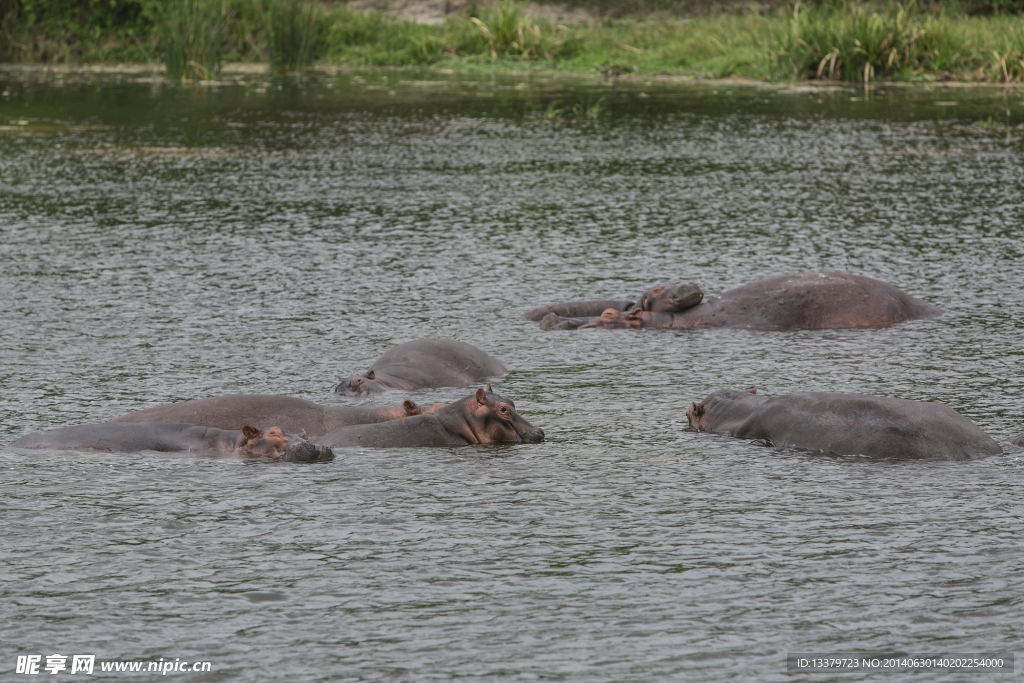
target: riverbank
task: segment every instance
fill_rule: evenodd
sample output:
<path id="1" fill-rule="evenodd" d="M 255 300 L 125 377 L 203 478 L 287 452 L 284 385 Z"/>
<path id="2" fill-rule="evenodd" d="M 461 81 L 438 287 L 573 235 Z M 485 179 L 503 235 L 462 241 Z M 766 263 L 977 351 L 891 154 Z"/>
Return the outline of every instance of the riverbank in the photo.
<path id="1" fill-rule="evenodd" d="M 355 10 L 347 6 L 288 5 L 293 11 L 270 12 L 248 0 L 232 0 L 216 16 L 194 11 L 174 17 L 178 35 L 203 33 L 223 38 L 215 47 L 183 45 L 169 71 L 174 77 L 211 78 L 224 63 L 267 62 L 286 70 L 317 66 L 421 66 L 457 70 L 533 71 L 614 75 L 636 74 L 708 79 L 735 78 L 765 81 L 822 80 L 828 81 L 975 82 L 1003 83 L 1024 81 L 1024 19 L 1013 15 L 969 16 L 946 10 L 923 11 L 894 5 L 874 8 L 856 5 L 768 10 L 762 13 L 711 14 L 685 17 L 664 15 L 594 19 L 572 24 L 555 23 L 513 3 L 452 13 L 442 23 L 423 24 L 374 9 Z M 89 34 L 66 31 L 58 39 L 42 28 L 8 27 L 7 61 L 58 63 L 158 63 L 172 53 L 175 32 L 159 29 L 171 19 L 155 14 L 133 26 Z M 197 6 L 202 0 L 182 0 Z"/>

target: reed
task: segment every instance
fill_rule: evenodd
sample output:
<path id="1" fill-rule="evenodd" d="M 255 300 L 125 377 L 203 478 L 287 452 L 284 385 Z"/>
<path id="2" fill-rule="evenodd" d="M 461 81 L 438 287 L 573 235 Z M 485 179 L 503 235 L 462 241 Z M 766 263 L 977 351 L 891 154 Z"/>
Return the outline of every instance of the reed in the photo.
<path id="1" fill-rule="evenodd" d="M 996 81 L 1001 80 L 1006 83 L 1024 81 L 1024 21 L 1021 26 L 1007 31 L 1002 49 L 993 50 L 993 64 L 991 80 Z"/>
<path id="2" fill-rule="evenodd" d="M 1011 35 L 1018 18 L 1005 16 L 982 19 L 954 18 L 941 9 L 937 14 L 923 11 L 912 0 L 906 5 L 895 4 L 879 8 L 836 2 L 806 9 L 796 4 L 790 20 L 772 33 L 772 76 L 869 82 L 876 79 L 915 80 L 958 77 L 974 80 L 1010 80 L 1016 73 L 1016 43 L 1001 41 L 1002 36 Z M 999 66 L 1001 78 L 994 78 L 993 66 Z"/>
<path id="3" fill-rule="evenodd" d="M 211 80 L 219 73 L 223 46 L 223 17 L 225 9 L 222 0 L 169 0 L 166 7 L 163 25 L 163 44 L 167 77 L 176 80 Z"/>
<path id="4" fill-rule="evenodd" d="M 505 0 L 498 8 L 485 11 L 481 17 L 470 17 L 469 21 L 476 26 L 488 44 L 492 59 L 506 56 L 520 59 L 537 57 L 543 41 L 540 27 L 525 12 L 519 4 L 510 0 Z"/>
<path id="5" fill-rule="evenodd" d="M 557 100 L 549 103 L 545 109 L 539 113 L 539 118 L 553 122 L 559 122 L 565 119 L 590 120 L 598 120 L 607 113 L 606 97 L 602 96 L 595 101 L 588 98 L 569 107 L 561 107 L 561 102 Z"/>
<path id="6" fill-rule="evenodd" d="M 16 0 L 0 0 L 0 61 L 8 61 L 13 57 L 15 52 L 14 39 L 14 34 L 17 29 L 20 18 L 20 3 Z"/>
<path id="7" fill-rule="evenodd" d="M 577 119 L 586 120 L 597 120 L 607 111 L 606 98 L 603 96 L 595 101 L 591 102 L 589 98 L 578 104 L 573 106 L 572 113 Z"/>
<path id="8" fill-rule="evenodd" d="M 263 0 L 262 5 L 263 24 L 267 47 L 268 60 L 272 69 L 279 72 L 290 71 L 298 71 L 312 66 L 319 44 L 323 13 L 319 6 L 309 2 L 301 2 L 297 0 Z"/>

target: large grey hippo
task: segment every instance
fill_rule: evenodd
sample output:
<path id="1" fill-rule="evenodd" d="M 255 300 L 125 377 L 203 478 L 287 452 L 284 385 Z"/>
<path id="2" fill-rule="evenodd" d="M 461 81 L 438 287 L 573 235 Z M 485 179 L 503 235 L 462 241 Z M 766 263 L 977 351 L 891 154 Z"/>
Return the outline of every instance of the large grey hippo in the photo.
<path id="1" fill-rule="evenodd" d="M 971 421 L 944 404 L 853 394 L 810 392 L 771 397 L 761 396 L 752 388 L 745 391 L 717 390 L 701 402 L 692 404 L 686 411 L 690 429 L 749 439 L 763 439 L 775 445 L 840 454 L 904 460 L 937 460 L 960 461 L 977 459 L 1001 453 L 1000 446 Z"/>
<path id="2" fill-rule="evenodd" d="M 544 431 L 534 427 L 518 414 L 512 401 L 492 392 L 480 388 L 471 396 L 447 405 L 436 412 L 391 422 L 341 428 L 314 441 L 319 444 L 334 447 L 388 448 L 458 446 L 504 442 L 537 443 L 544 440 Z"/>
<path id="3" fill-rule="evenodd" d="M 348 378 L 335 387 L 335 393 L 362 395 L 393 389 L 409 391 L 426 388 L 455 387 L 470 386 L 488 379 L 505 375 L 508 371 L 503 364 L 479 349 L 466 343 L 448 339 L 431 338 L 414 341 L 398 345 L 377 358 L 366 373 Z"/>
<path id="4" fill-rule="evenodd" d="M 525 314 L 530 320 L 540 320 L 542 329 L 625 328 L 728 328 L 774 331 L 805 329 L 838 329 L 880 327 L 911 320 L 935 317 L 942 314 L 942 310 L 908 295 L 890 284 L 870 278 L 834 272 L 815 272 L 774 277 L 724 292 L 720 297 L 700 304 L 696 294 L 658 306 L 647 305 L 646 300 L 660 301 L 659 297 L 651 296 L 653 289 L 639 299 L 640 305 L 600 308 L 606 301 L 578 302 L 535 309 Z"/>
<path id="5" fill-rule="evenodd" d="M 285 431 L 299 433 L 311 438 L 320 436 L 345 426 L 382 422 L 422 414 L 423 410 L 412 401 L 406 400 L 402 405 L 376 408 L 337 406 L 324 406 L 302 399 L 287 396 L 256 394 L 239 394 L 205 398 L 146 409 L 115 418 L 112 422 L 162 423 L 184 423 L 222 429 L 238 429 L 247 424 L 259 428 L 278 426 Z"/>
<path id="6" fill-rule="evenodd" d="M 298 435 L 287 433 L 277 426 L 262 431 L 247 425 L 240 430 L 224 430 L 179 423 L 108 423 L 88 424 L 29 434 L 10 444 L 14 448 L 95 451 L 129 453 L 149 450 L 164 452 L 190 451 L 225 452 L 243 456 L 265 456 L 292 462 L 322 462 L 332 460 L 334 455 L 330 448 L 313 444 Z"/>

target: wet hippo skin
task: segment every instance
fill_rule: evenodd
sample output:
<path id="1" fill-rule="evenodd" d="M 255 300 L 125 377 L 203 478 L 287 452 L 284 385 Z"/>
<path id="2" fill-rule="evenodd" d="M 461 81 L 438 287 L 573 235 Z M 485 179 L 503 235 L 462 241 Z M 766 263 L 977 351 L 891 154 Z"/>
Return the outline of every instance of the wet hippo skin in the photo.
<path id="1" fill-rule="evenodd" d="M 752 388 L 745 391 L 717 390 L 701 402 L 692 404 L 686 411 L 690 429 L 748 439 L 765 440 L 775 445 L 839 454 L 903 460 L 937 460 L 960 461 L 977 459 L 1002 453 L 1000 446 L 972 422 L 946 405 L 858 394 L 811 392 L 771 397 L 761 396 Z"/>
<path id="2" fill-rule="evenodd" d="M 693 282 L 684 284 L 656 285 L 645 292 L 635 300 L 610 300 L 576 301 L 539 307 L 527 312 L 524 317 L 529 320 L 539 322 L 552 314 L 559 318 L 591 318 L 599 316 L 606 311 L 628 312 L 638 308 L 643 311 L 656 312 L 680 312 L 699 304 L 703 298 L 703 291 Z M 549 329 L 573 329 L 564 327 Z"/>
<path id="3" fill-rule="evenodd" d="M 433 413 L 391 422 L 342 428 L 315 440 L 317 444 L 335 447 L 391 448 L 457 446 L 504 442 L 537 443 L 544 440 L 544 431 L 534 427 L 518 414 L 512 401 L 492 392 L 479 389 L 473 395 L 448 405 Z"/>
<path id="4" fill-rule="evenodd" d="M 577 317 L 573 319 L 548 312 L 541 319 L 543 329 L 626 328 L 729 328 L 774 331 L 806 329 L 842 329 L 880 327 L 911 320 L 932 318 L 943 314 L 940 309 L 915 298 L 884 282 L 870 278 L 833 272 L 817 272 L 774 277 L 730 290 L 715 299 L 679 311 L 644 310 L 638 306 L 627 312 L 608 307 L 591 318 Z"/>
<path id="5" fill-rule="evenodd" d="M 374 408 L 320 405 L 306 400 L 287 396 L 256 394 L 237 394 L 212 397 L 155 407 L 121 416 L 111 422 L 168 423 L 184 423 L 224 429 L 239 429 L 246 424 L 259 428 L 278 426 L 287 431 L 305 435 L 310 438 L 317 437 L 345 426 L 383 422 L 421 414 L 423 410 L 413 402 L 408 400 L 397 406 Z"/>
<path id="6" fill-rule="evenodd" d="M 332 460 L 334 456 L 330 448 L 314 445 L 298 435 L 287 433 L 275 426 L 262 431 L 246 425 L 240 430 L 225 430 L 180 423 L 109 423 L 81 425 L 28 434 L 11 444 L 14 448 L 60 450 L 73 450 L 130 453 L 150 450 L 164 452 L 190 451 L 211 452 L 224 452 L 242 456 L 266 456 L 293 462 L 319 462 Z"/>
<path id="7" fill-rule="evenodd" d="M 488 379 L 505 375 L 508 371 L 503 364 L 476 347 L 456 340 L 431 338 L 405 343 L 391 349 L 375 360 L 368 372 L 345 379 L 335 387 L 335 392 L 340 394 L 363 395 L 381 392 L 390 389 L 409 391 L 428 388 L 472 386 Z"/>

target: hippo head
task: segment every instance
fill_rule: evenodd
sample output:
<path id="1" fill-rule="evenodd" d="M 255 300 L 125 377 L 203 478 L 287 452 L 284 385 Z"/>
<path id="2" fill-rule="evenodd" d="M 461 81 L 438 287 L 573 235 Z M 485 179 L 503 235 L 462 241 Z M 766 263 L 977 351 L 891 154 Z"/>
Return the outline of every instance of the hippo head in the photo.
<path id="1" fill-rule="evenodd" d="M 534 427 L 518 414 L 512 401 L 490 391 L 489 383 L 486 392 L 483 388 L 477 389 L 475 395 L 464 400 L 466 404 L 466 428 L 472 432 L 472 438 L 467 437 L 471 442 L 480 443 L 509 442 L 528 443 L 538 443 L 544 441 L 544 431 Z"/>
<path id="2" fill-rule="evenodd" d="M 671 284 L 666 287 L 657 284 L 642 295 L 637 305 L 643 311 L 667 313 L 680 312 L 693 307 L 700 303 L 703 298 L 703 292 L 697 284 L 693 283 L 678 284 Z"/>
<path id="3" fill-rule="evenodd" d="M 283 431 L 280 427 L 274 426 L 262 431 L 247 425 L 241 430 L 246 440 L 245 447 L 246 453 L 255 456 L 266 456 L 276 458 L 289 462 L 326 462 L 334 459 L 334 452 L 328 447 L 315 445 L 308 442 L 305 437 Z"/>
<path id="4" fill-rule="evenodd" d="M 727 400 L 748 394 L 757 395 L 756 387 L 752 386 L 742 392 L 732 390 L 715 392 L 700 403 L 693 403 L 690 407 L 686 409 L 685 414 L 688 421 L 688 429 L 692 431 L 708 431 L 709 409 L 714 404 L 723 399 Z"/>
<path id="5" fill-rule="evenodd" d="M 374 371 L 371 369 L 363 374 L 350 377 L 344 380 L 333 389 L 336 394 L 364 396 L 365 395 L 384 392 L 386 388 L 383 384 L 376 380 Z"/>

